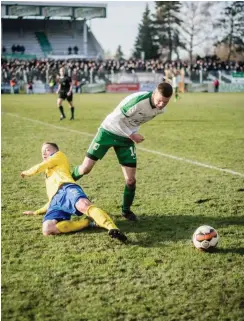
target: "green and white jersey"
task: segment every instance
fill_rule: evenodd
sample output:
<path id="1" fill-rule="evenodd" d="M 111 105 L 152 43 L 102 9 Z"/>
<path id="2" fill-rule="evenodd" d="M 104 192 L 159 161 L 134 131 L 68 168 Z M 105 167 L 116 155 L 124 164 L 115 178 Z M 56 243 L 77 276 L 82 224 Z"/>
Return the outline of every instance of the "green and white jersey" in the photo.
<path id="1" fill-rule="evenodd" d="M 128 96 L 124 99 L 121 102 L 114 110 L 113 112 L 108 115 L 102 123 L 101 127 L 108 131 L 112 133 L 120 136 L 127 137 L 134 133 L 138 131 L 140 125 L 147 122 L 159 114 L 164 113 L 165 109 L 160 110 L 154 107 L 153 106 L 151 100 L 152 92 L 138 92 Z"/>

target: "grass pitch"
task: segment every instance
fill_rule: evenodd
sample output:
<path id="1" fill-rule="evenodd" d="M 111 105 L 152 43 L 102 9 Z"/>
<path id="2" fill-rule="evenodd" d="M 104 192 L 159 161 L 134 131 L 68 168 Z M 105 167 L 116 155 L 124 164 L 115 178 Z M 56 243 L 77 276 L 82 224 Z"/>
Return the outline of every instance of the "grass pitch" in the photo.
<path id="1" fill-rule="evenodd" d="M 244 94 L 219 94 L 185 94 L 180 101 L 170 103 L 165 114 L 142 126 L 140 132 L 147 139 L 138 148 L 137 193 L 133 208 L 140 220 L 136 223 L 128 222 L 121 217 L 120 208 L 124 182 L 121 171 L 114 154 L 111 150 L 88 176 L 79 181 L 91 200 L 109 212 L 119 226 L 126 234 L 131 242 L 127 246 L 109 239 L 106 231 L 96 230 L 45 238 L 41 233 L 42 216 L 26 217 L 21 213 L 25 210 L 37 209 L 47 201 L 43 175 L 21 180 L 20 172 L 41 161 L 40 148 L 43 141 L 55 141 L 68 156 L 72 165 L 80 164 L 100 123 L 125 95 L 117 94 L 75 95 L 76 119 L 73 123 L 67 119 L 60 123 L 55 95 L 2 95 L 2 321 L 13 321 L 161 321 L 201 320 L 238 321 L 244 320 L 244 115 Z M 191 238 L 195 229 L 204 223 L 216 228 L 221 238 L 217 251 L 213 254 L 199 252 L 192 247 Z M 179 158 L 195 161 L 220 168 L 233 170 L 237 175 L 185 162 Z M 158 154 L 154 151 L 178 157 L 174 159 Z M 68 107 L 64 102 L 65 113 L 69 116 Z"/>

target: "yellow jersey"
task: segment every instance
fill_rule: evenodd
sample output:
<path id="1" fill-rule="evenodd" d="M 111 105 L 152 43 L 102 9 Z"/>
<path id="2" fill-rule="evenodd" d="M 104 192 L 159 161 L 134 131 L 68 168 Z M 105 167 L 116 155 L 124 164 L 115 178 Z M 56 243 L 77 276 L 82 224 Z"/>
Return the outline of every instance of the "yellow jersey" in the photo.
<path id="1" fill-rule="evenodd" d="M 41 208 L 35 211 L 34 214 L 40 214 L 45 213 L 53 197 L 56 193 L 61 185 L 65 183 L 75 183 L 71 175 L 70 169 L 70 165 L 67 156 L 63 152 L 59 151 L 52 155 L 46 160 L 41 163 L 36 165 L 32 167 L 28 170 L 24 171 L 25 176 L 32 176 L 39 173 L 44 172 L 46 177 L 45 182 L 46 180 L 46 185 L 47 195 L 49 200 L 47 204 L 46 204 Z"/>

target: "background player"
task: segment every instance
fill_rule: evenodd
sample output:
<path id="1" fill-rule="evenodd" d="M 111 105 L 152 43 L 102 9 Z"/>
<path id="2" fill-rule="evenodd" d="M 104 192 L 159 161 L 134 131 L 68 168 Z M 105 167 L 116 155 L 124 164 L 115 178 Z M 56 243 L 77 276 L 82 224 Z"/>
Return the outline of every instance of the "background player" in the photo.
<path id="1" fill-rule="evenodd" d="M 70 120 L 74 120 L 74 108 L 73 103 L 72 82 L 71 78 L 65 75 L 64 68 L 62 68 L 64 67 L 60 68 L 60 72 L 59 83 L 57 93 L 59 96 L 58 95 L 57 106 L 59 107 L 60 113 L 60 120 L 62 120 L 65 118 L 66 118 L 62 104 L 63 100 L 67 99 L 67 101 L 70 107 L 71 113 L 71 115 Z"/>
<path id="2" fill-rule="evenodd" d="M 174 93 L 175 98 L 174 99 L 175 103 L 179 98 L 179 91 L 180 75 L 180 71 L 176 69 L 174 69 L 172 73 L 172 85 Z"/>
<path id="3" fill-rule="evenodd" d="M 137 220 L 136 216 L 130 209 L 134 199 L 136 187 L 136 169 L 137 161 L 135 143 L 139 143 L 143 141 L 144 137 L 138 133 L 139 126 L 165 111 L 165 107 L 168 103 L 172 95 L 173 91 L 172 86 L 166 82 L 161 82 L 153 92 L 138 92 L 128 96 L 116 107 L 114 111 L 105 118 L 100 127 L 88 150 L 87 154 L 81 166 L 75 167 L 72 175 L 75 180 L 90 172 L 96 163 L 98 159 L 102 159 L 110 147 L 113 147 L 117 156 L 119 162 L 122 167 L 122 171 L 126 182 L 123 195 L 122 215 L 129 220 L 133 221 Z"/>
<path id="4" fill-rule="evenodd" d="M 119 239 L 120 241 L 124 242 L 128 239 L 117 227 L 107 213 L 90 202 L 80 186 L 75 183 L 71 176 L 69 162 L 65 154 L 61 152 L 56 144 L 47 142 L 43 144 L 41 151 L 42 153 L 43 162 L 34 166 L 28 170 L 22 172 L 21 177 L 31 176 L 45 171 L 46 181 L 46 187 L 49 200 L 48 203 L 38 210 L 34 211 L 25 211 L 24 214 L 39 214 L 46 213 L 43 220 L 43 235 L 45 236 L 77 231 L 89 226 L 89 220 L 85 219 L 76 221 L 71 221 L 71 215 L 81 216 L 83 213 L 93 219 L 98 226 L 107 229 L 110 237 Z"/>

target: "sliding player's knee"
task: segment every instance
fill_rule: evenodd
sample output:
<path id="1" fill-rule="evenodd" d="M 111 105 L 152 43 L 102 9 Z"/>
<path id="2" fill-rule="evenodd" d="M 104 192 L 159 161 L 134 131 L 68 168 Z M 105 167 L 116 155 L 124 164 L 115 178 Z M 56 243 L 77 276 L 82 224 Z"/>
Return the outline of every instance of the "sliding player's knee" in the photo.
<path id="1" fill-rule="evenodd" d="M 59 233 L 59 232 L 56 226 L 56 223 L 55 223 L 51 221 L 47 221 L 43 223 L 43 227 L 42 230 L 44 236 L 54 235 Z"/>
<path id="2" fill-rule="evenodd" d="M 80 212 L 82 213 L 86 213 L 88 208 L 91 204 L 91 203 L 88 199 L 84 198 L 80 198 L 75 205 L 76 209 Z"/>

